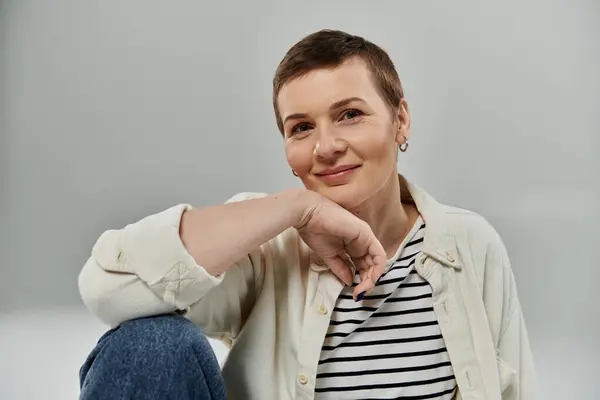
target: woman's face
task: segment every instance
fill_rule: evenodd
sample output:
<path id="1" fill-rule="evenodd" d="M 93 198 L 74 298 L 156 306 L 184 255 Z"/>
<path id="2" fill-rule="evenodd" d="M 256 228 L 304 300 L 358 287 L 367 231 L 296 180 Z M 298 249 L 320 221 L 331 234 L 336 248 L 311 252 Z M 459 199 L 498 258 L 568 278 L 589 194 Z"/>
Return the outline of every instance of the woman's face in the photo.
<path id="1" fill-rule="evenodd" d="M 392 113 L 374 86 L 369 69 L 361 59 L 351 59 L 334 69 L 317 69 L 287 83 L 279 93 L 278 102 L 281 117 L 284 122 L 285 150 L 288 162 L 307 188 L 317 192 L 348 209 L 356 208 L 383 189 L 392 179 L 396 179 L 398 144 L 402 144 L 409 135 L 410 119 L 404 100 L 398 113 Z"/>

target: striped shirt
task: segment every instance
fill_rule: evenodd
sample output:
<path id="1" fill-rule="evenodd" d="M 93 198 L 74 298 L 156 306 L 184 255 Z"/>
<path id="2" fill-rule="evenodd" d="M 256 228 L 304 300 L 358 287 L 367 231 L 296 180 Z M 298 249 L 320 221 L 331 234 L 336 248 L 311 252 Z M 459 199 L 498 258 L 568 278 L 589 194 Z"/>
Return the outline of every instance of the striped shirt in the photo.
<path id="1" fill-rule="evenodd" d="M 414 266 L 416 257 L 421 251 L 425 230 L 425 223 L 420 217 L 407 236 L 374 289 L 358 303 L 352 299 L 353 286 L 344 288 L 337 301 L 321 352 L 317 375 L 315 399 L 321 400 L 370 399 L 402 399 L 407 400 L 436 399 L 451 400 L 456 392 L 456 383 L 449 357 L 433 309 L 432 291 L 428 282 L 415 272 Z M 354 286 L 361 280 L 356 274 Z"/>

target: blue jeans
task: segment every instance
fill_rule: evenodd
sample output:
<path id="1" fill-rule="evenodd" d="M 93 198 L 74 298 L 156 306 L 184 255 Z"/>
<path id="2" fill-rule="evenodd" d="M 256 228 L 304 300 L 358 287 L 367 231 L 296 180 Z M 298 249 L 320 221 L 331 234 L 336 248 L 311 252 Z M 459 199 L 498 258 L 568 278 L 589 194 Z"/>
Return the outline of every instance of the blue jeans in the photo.
<path id="1" fill-rule="evenodd" d="M 183 317 L 175 315 L 164 315 L 128 321 L 103 335 L 80 370 L 80 399 L 85 400 L 157 399 L 198 400 L 222 400 L 226 398 L 225 385 L 216 357 L 207 339 L 197 326 Z"/>

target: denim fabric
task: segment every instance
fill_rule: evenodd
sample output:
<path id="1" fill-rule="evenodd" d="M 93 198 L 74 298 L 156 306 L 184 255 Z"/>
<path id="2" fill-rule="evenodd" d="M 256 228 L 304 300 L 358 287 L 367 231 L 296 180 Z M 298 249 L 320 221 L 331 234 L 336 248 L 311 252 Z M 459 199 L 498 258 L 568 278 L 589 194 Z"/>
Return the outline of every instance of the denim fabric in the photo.
<path id="1" fill-rule="evenodd" d="M 207 339 L 199 328 L 187 319 L 176 315 L 166 315 L 132 320 L 127 322 L 103 335 L 80 370 L 80 399 L 87 400 L 153 399 L 202 400 L 221 400 L 226 398 L 224 381 L 215 355 Z"/>

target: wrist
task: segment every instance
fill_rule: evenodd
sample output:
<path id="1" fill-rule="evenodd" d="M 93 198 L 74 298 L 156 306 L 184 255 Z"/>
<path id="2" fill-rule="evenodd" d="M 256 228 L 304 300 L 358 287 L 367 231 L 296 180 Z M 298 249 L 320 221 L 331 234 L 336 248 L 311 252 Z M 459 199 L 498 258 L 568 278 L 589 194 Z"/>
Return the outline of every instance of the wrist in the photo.
<path id="1" fill-rule="evenodd" d="M 282 194 L 286 198 L 286 202 L 290 205 L 290 210 L 291 226 L 297 229 L 302 227 L 309 221 L 313 211 L 320 200 L 321 195 L 316 192 L 303 188 L 293 188 L 285 190 Z"/>

